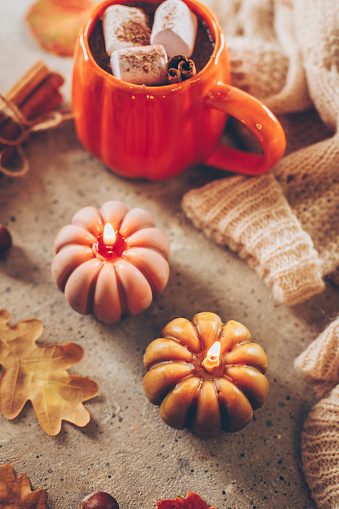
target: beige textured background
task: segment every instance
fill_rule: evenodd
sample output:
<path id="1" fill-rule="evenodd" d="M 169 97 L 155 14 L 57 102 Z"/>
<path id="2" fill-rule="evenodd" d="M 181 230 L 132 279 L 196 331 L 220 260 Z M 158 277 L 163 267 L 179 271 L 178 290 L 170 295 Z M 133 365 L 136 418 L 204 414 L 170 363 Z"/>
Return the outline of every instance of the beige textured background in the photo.
<path id="1" fill-rule="evenodd" d="M 58 437 L 49 437 L 41 429 L 30 404 L 15 421 L 7 421 L 0 414 L 0 464 L 11 463 L 17 475 L 25 472 L 31 480 L 33 489 L 47 489 L 49 509 L 76 509 L 80 500 L 88 493 L 101 490 L 110 492 L 117 500 L 121 509 L 154 508 L 157 501 L 194 491 L 218 509 L 261 509 L 284 508 L 315 509 L 303 476 L 299 450 L 302 424 L 316 397 L 293 370 L 293 361 L 335 316 L 339 291 L 328 283 L 324 293 L 293 309 L 275 303 L 268 288 L 246 265 L 233 254 L 210 241 L 187 220 L 180 207 L 182 196 L 190 188 L 202 185 L 221 174 L 201 167 L 192 169 L 174 180 L 162 183 L 125 180 L 115 175 L 80 146 L 70 122 L 52 132 L 36 135 L 27 148 L 31 166 L 28 177 L 16 180 L 0 176 L 0 222 L 11 230 L 14 245 L 7 258 L 0 261 L 0 279 L 1 305 L 11 313 L 11 323 L 35 317 L 44 323 L 43 343 L 77 342 L 86 350 L 83 360 L 69 371 L 94 379 L 100 386 L 99 396 L 85 404 L 92 417 L 90 424 L 83 430 L 65 422 Z M 221 434 L 217 439 L 200 440 L 187 431 L 173 431 L 160 420 L 157 407 L 152 407 L 143 392 L 142 383 L 144 372 L 142 356 L 148 342 L 161 335 L 162 327 L 170 320 L 181 315 L 191 319 L 195 313 L 206 310 L 218 313 L 224 321 L 232 318 L 244 323 L 268 353 L 270 392 L 264 407 L 256 411 L 253 423 L 236 435 Z M 54 239 L 58 231 L 80 207 L 87 205 L 99 206 L 108 199 L 124 200 L 128 207 L 142 206 L 154 215 L 158 226 L 168 234 L 171 245 L 169 285 L 147 311 L 138 317 L 126 319 L 113 326 L 104 326 L 90 316 L 80 316 L 70 308 L 52 280 L 50 269 Z M 51 56 L 41 51 L 29 34 L 23 19 L 31 0 L 0 0 L 0 91 L 4 92 L 40 57 L 52 68 L 65 76 L 65 109 L 68 105 L 72 61 Z"/>

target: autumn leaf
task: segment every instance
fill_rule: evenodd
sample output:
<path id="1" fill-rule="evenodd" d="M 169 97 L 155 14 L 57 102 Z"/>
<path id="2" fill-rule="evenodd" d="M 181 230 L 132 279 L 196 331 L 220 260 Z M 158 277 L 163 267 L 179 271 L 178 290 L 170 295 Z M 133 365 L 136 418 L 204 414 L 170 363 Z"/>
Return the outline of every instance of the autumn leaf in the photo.
<path id="1" fill-rule="evenodd" d="M 216 509 L 213 507 L 208 507 L 202 498 L 198 495 L 192 492 L 188 492 L 187 496 L 186 498 L 178 497 L 173 500 L 162 500 L 157 503 L 157 509 Z"/>
<path id="2" fill-rule="evenodd" d="M 0 310 L 0 363 L 2 367 L 0 379 L 0 409 L 4 417 L 12 419 L 18 416 L 29 399 L 32 404 L 41 426 L 48 435 L 55 435 L 60 432 L 62 420 L 68 421 L 78 426 L 84 426 L 90 421 L 90 415 L 81 402 L 94 397 L 98 391 L 98 387 L 95 382 L 84 377 L 70 375 L 66 370 L 74 364 L 80 361 L 83 355 L 83 350 L 80 346 L 73 343 L 69 343 L 62 345 L 36 345 L 36 340 L 42 335 L 43 325 L 39 320 L 35 319 L 20 322 L 11 326 L 7 325 L 9 314 L 6 310 Z"/>
<path id="3" fill-rule="evenodd" d="M 31 6 L 26 17 L 30 30 L 42 48 L 60 56 L 73 56 L 77 36 L 82 25 L 97 2 L 93 0 L 39 0 Z"/>
<path id="4" fill-rule="evenodd" d="M 0 465 L 0 508 L 19 509 L 46 509 L 47 505 L 47 494 L 45 490 L 41 489 L 35 491 L 31 491 L 30 481 L 26 474 L 23 474 L 16 478 L 12 467 L 10 464 Z"/>

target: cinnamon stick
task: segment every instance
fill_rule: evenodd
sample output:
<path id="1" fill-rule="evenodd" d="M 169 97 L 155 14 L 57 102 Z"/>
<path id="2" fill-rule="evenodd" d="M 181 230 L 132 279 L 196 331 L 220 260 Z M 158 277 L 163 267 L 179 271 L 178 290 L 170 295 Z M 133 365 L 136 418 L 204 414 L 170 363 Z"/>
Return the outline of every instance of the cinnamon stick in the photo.
<path id="1" fill-rule="evenodd" d="M 23 103 L 28 96 L 33 92 L 35 88 L 45 80 L 51 73 L 51 72 L 48 68 L 42 61 L 38 61 L 22 76 L 18 82 L 14 84 L 11 88 L 5 95 L 8 100 L 19 106 Z"/>
<path id="2" fill-rule="evenodd" d="M 194 63 L 192 59 L 187 59 L 187 61 L 181 61 L 178 66 L 178 69 L 181 73 L 181 77 L 183 81 L 192 77 L 196 74 L 196 68 Z"/>
<path id="3" fill-rule="evenodd" d="M 180 82 L 181 82 L 181 73 L 178 69 L 172 68 L 171 68 L 167 70 L 167 79 L 168 83 L 173 84 Z"/>

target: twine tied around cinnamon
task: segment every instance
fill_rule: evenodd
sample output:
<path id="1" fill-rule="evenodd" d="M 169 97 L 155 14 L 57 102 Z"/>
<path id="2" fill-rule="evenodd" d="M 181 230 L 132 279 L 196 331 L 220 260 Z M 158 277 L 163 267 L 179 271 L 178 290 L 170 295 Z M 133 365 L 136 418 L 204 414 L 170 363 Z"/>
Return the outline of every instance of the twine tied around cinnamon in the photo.
<path id="1" fill-rule="evenodd" d="M 0 171 L 4 174 L 8 176 L 16 177 L 25 175 L 29 170 L 29 163 L 28 158 L 22 147 L 23 142 L 27 140 L 33 132 L 44 131 L 58 126 L 64 121 L 73 118 L 72 113 L 62 113 L 58 111 L 53 111 L 29 122 L 13 102 L 9 101 L 0 93 L 0 100 L 4 102 L 6 106 L 6 112 L 8 112 L 9 116 L 16 124 L 20 128 L 21 134 L 16 138 L 14 140 L 0 136 L 0 143 L 4 145 L 4 147 L 0 152 Z M 11 146 L 15 148 L 21 160 L 21 168 L 14 170 L 9 169 L 3 166 L 4 160 L 8 159 Z"/>
<path id="2" fill-rule="evenodd" d="M 43 62 L 39 61 L 18 81 L 6 95 L 0 94 L 0 172 L 8 176 L 17 177 L 27 174 L 29 167 L 29 161 L 21 145 L 35 132 L 44 131 L 58 126 L 63 122 L 74 117 L 71 113 L 64 113 L 55 110 L 63 98 L 59 92 L 59 88 L 64 82 L 62 75 L 50 71 Z M 19 157 L 19 168 L 9 169 L 3 165 L 16 153 Z"/>

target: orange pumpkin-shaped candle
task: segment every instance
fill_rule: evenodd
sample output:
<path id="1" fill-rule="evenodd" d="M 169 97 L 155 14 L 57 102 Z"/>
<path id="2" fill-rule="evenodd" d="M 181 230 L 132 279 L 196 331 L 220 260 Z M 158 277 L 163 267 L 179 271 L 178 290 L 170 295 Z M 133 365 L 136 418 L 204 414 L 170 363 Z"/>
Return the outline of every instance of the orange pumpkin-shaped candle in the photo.
<path id="1" fill-rule="evenodd" d="M 107 324 L 116 322 L 124 315 L 134 316 L 142 312 L 151 304 L 153 297 L 163 291 L 169 278 L 169 242 L 163 231 L 156 227 L 152 216 L 146 211 L 140 208 L 135 208 L 129 211 L 124 203 L 117 201 L 107 201 L 99 210 L 92 206 L 84 207 L 73 216 L 72 223 L 61 229 L 55 240 L 56 255 L 52 263 L 52 274 L 60 290 L 64 292 L 68 302 L 73 309 L 82 314 L 93 313 L 97 319 Z"/>
<path id="2" fill-rule="evenodd" d="M 165 423 L 176 429 L 191 427 L 194 434 L 202 438 L 215 437 L 222 429 L 232 433 L 240 430 L 252 420 L 253 410 L 263 405 L 268 393 L 268 382 L 264 374 L 267 368 L 267 357 L 261 346 L 251 341 L 250 333 L 246 327 L 238 322 L 231 320 L 224 324 L 218 315 L 208 312 L 203 312 L 195 315 L 192 322 L 184 318 L 175 319 L 168 323 L 163 330 L 163 336 L 151 342 L 144 353 L 144 366 L 148 370 L 144 378 L 144 390 L 151 403 L 160 406 L 160 414 Z"/>

